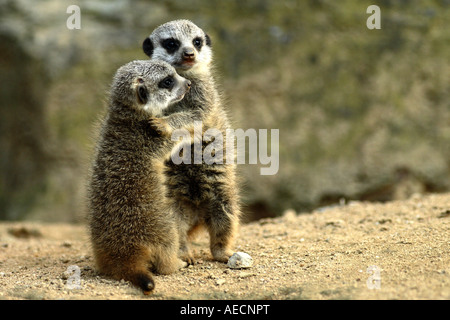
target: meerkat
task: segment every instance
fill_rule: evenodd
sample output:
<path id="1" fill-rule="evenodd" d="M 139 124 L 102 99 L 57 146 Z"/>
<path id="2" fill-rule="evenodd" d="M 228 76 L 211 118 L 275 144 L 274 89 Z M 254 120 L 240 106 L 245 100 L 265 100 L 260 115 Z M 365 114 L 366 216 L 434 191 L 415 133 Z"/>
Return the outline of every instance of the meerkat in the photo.
<path id="1" fill-rule="evenodd" d="M 152 292 L 155 286 L 152 273 L 169 274 L 188 264 L 178 258 L 179 248 L 178 229 L 170 199 L 166 197 L 167 191 L 164 183 L 163 164 L 166 154 L 170 152 L 173 144 L 170 139 L 171 132 L 178 125 L 190 122 L 192 114 L 178 113 L 164 117 L 164 110 L 172 104 L 179 102 L 190 89 L 190 81 L 179 76 L 173 67 L 162 61 L 145 60 L 131 62 L 119 68 L 113 79 L 110 91 L 107 113 L 102 122 L 88 189 L 90 235 L 95 261 L 99 272 L 118 280 L 124 279 L 141 288 L 146 295 Z"/>
<path id="2" fill-rule="evenodd" d="M 210 248 L 213 258 L 218 261 L 226 262 L 233 253 L 232 247 L 239 223 L 240 213 L 238 186 L 234 163 L 215 164 L 211 165 L 204 162 L 200 164 L 181 164 L 175 165 L 169 158 L 165 163 L 165 171 L 169 196 L 177 201 L 180 233 L 180 258 L 189 263 L 194 263 L 194 258 L 189 247 L 189 239 L 199 227 L 206 227 L 210 237 Z M 164 110 L 165 115 L 181 112 L 191 112 L 196 114 L 194 118 L 202 123 L 203 132 L 211 128 L 220 130 L 224 137 L 229 124 L 228 117 L 222 105 L 221 98 L 216 87 L 212 67 L 212 58 L 211 39 L 204 31 L 189 20 L 176 20 L 164 24 L 156 28 L 143 42 L 143 51 L 152 59 L 157 59 L 165 61 L 172 65 L 180 75 L 191 81 L 191 89 L 181 101 Z M 203 148 L 207 145 L 203 141 Z"/>

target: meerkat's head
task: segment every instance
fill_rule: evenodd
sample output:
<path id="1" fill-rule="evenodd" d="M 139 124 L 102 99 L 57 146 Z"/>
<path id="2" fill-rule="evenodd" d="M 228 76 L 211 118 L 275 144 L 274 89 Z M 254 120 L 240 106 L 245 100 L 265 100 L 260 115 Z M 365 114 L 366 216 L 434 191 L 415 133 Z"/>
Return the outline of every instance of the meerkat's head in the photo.
<path id="1" fill-rule="evenodd" d="M 176 68 L 178 72 L 183 73 L 187 71 L 195 72 L 199 72 L 208 68 L 212 58 L 211 39 L 204 31 L 189 20 L 176 20 L 165 23 L 154 30 L 151 35 L 144 40 L 143 45 L 143 50 L 150 58 L 164 60 Z"/>
<path id="2" fill-rule="evenodd" d="M 119 68 L 114 77 L 111 90 L 111 100 L 114 105 L 120 105 L 139 110 L 143 110 L 154 116 L 161 116 L 165 108 L 181 100 L 190 88 L 191 84 L 190 81 L 178 75 L 173 67 L 164 61 L 154 60 L 135 60 Z"/>

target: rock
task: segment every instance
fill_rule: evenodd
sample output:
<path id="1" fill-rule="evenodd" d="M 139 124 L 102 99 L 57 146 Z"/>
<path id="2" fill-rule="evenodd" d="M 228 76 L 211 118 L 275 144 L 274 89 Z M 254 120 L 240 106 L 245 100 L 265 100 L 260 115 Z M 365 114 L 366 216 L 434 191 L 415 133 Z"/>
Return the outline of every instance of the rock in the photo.
<path id="1" fill-rule="evenodd" d="M 242 252 L 236 252 L 230 257 L 228 261 L 227 266 L 232 269 L 249 268 L 253 265 L 253 260 L 251 256 L 246 253 Z"/>
<path id="2" fill-rule="evenodd" d="M 68 248 L 72 247 L 72 244 L 68 241 L 64 241 L 61 246 L 64 247 Z"/>
<path id="3" fill-rule="evenodd" d="M 17 238 L 26 238 L 24 239 L 33 238 L 38 238 L 42 237 L 42 235 L 40 231 L 36 229 L 32 229 L 24 227 L 14 227 L 9 229 L 8 228 L 8 233 L 12 235 Z"/>
<path id="4" fill-rule="evenodd" d="M 243 279 L 244 278 L 253 277 L 251 276 L 256 276 L 256 273 L 248 272 L 241 272 L 238 276 L 238 277 Z"/>
<path id="5" fill-rule="evenodd" d="M 287 209 L 289 210 L 285 210 L 282 216 L 283 220 L 287 222 L 291 222 L 291 223 L 296 221 L 297 212 L 293 209 Z"/>

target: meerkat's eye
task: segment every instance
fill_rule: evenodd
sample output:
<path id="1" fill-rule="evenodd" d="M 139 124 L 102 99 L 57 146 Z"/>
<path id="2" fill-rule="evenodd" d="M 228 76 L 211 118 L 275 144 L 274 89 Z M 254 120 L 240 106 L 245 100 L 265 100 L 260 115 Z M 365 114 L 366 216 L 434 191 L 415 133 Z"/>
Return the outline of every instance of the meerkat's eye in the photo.
<path id="1" fill-rule="evenodd" d="M 160 82 L 159 82 L 158 86 L 161 88 L 170 89 L 168 90 L 172 89 L 175 83 L 175 81 L 173 77 L 169 76 L 165 78 Z"/>
<path id="2" fill-rule="evenodd" d="M 203 42 L 201 38 L 198 37 L 193 40 L 193 45 L 198 49 L 200 49 L 202 46 Z"/>
<path id="3" fill-rule="evenodd" d="M 180 43 L 178 40 L 171 38 L 170 38 L 162 41 L 162 45 L 169 53 L 173 53 L 174 52 L 180 47 Z"/>

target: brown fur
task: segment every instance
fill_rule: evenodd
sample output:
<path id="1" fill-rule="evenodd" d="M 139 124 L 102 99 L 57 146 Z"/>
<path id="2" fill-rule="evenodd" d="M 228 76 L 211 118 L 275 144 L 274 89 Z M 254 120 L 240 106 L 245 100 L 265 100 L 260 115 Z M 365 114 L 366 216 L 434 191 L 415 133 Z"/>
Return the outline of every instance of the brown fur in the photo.
<path id="1" fill-rule="evenodd" d="M 183 164 L 175 165 L 169 158 L 165 163 L 166 167 L 165 171 L 169 196 L 176 201 L 176 209 L 180 231 L 180 256 L 190 264 L 195 260 L 189 248 L 189 237 L 200 227 L 204 227 L 209 231 L 211 252 L 215 260 L 226 262 L 233 252 L 232 247 L 239 223 L 240 216 L 239 191 L 234 163 L 222 164 Z M 175 67 L 180 75 L 191 81 L 192 85 L 191 89 L 184 99 L 165 110 L 165 114 L 174 114 L 178 112 L 190 112 L 195 114 L 194 120 L 202 121 L 203 132 L 211 128 L 221 130 L 224 139 L 226 130 L 229 126 L 229 121 L 215 84 L 210 64 L 212 58 L 211 39 L 199 27 L 187 20 L 175 20 L 167 23 L 157 28 L 143 43 L 144 52 L 152 58 L 166 61 Z M 168 37 L 177 40 L 180 44 L 177 50 L 166 50 L 162 45 Z M 187 60 L 184 53 L 188 49 L 195 55 Z M 195 39 L 199 39 L 203 42 L 201 47 L 194 47 Z M 204 143 L 203 148 L 208 144 Z M 224 155 L 226 150 L 224 145 Z"/>
<path id="2" fill-rule="evenodd" d="M 139 287 L 147 294 L 153 291 L 155 286 L 151 271 L 162 274 L 171 274 L 186 264 L 178 258 L 179 242 L 177 222 L 171 201 L 166 195 L 163 160 L 173 147 L 170 137 L 173 128 L 169 123 L 188 123 L 192 114 L 179 113 L 166 117 L 158 116 L 158 109 L 153 109 L 154 105 L 164 103 L 168 106 L 170 101 L 174 96 L 179 97 L 180 92 L 186 93 L 187 81 L 176 74 L 171 66 L 162 62 L 137 61 L 120 68 L 113 81 L 107 115 L 102 124 L 89 186 L 89 219 L 92 244 L 96 265 L 100 272 L 117 280 L 124 279 Z M 172 90 L 158 88 L 158 82 L 168 75 L 173 75 L 179 81 Z M 145 86 L 148 100 L 146 104 L 139 100 L 137 90 L 138 86 Z"/>

